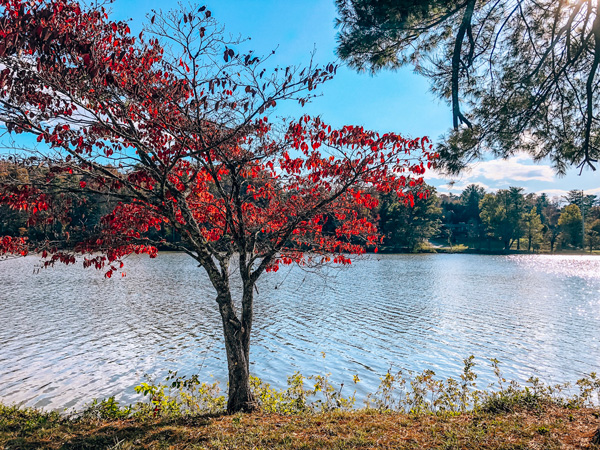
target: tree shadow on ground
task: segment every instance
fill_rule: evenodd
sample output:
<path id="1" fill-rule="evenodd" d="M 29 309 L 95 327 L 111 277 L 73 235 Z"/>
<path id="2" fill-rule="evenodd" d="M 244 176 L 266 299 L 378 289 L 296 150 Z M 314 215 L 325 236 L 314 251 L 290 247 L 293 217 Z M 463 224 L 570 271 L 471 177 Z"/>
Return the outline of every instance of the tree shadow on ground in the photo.
<path id="1" fill-rule="evenodd" d="M 203 428 L 210 424 L 210 416 L 204 416 L 191 419 L 152 421 L 145 422 L 129 421 L 101 424 L 97 427 L 89 426 L 80 430 L 74 435 L 67 430 L 55 430 L 46 437 L 21 436 L 4 442 L 5 449 L 20 450 L 38 449 L 49 450 L 75 450 L 106 449 L 119 448 L 128 444 L 127 448 L 133 448 L 144 447 L 152 443 L 157 444 L 193 443 L 198 444 L 206 440 L 202 433 L 195 433 L 193 438 L 190 434 L 190 429 Z"/>
<path id="2" fill-rule="evenodd" d="M 71 450 L 105 448 L 116 448 L 125 443 L 131 444 L 135 448 L 147 445 L 151 443 L 183 443 L 191 441 L 190 428 L 206 427 L 210 422 L 207 417 L 182 420 L 168 420 L 157 422 L 137 423 L 120 426 L 109 425 L 92 431 L 88 434 L 75 437 L 61 446 L 59 450 Z M 203 436 L 196 436 L 193 440 L 196 444 L 206 440 Z"/>

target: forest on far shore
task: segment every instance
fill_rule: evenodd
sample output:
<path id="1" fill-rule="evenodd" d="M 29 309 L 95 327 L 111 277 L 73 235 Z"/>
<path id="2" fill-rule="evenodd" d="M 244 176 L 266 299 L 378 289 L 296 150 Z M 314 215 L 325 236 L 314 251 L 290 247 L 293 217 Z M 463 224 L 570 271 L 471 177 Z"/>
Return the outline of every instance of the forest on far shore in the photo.
<path id="1" fill-rule="evenodd" d="M 434 251 L 441 248 L 456 251 L 504 252 L 513 251 L 545 252 L 568 251 L 594 251 L 600 249 L 600 199 L 595 195 L 585 195 L 581 190 L 572 190 L 562 197 L 550 197 L 545 194 L 524 193 L 524 188 L 516 187 L 489 192 L 477 185 L 471 184 L 464 189 L 460 195 L 437 193 L 433 186 L 417 185 L 410 189 L 414 195 L 414 206 L 407 204 L 406 200 L 392 194 L 371 194 L 378 197 L 379 205 L 370 214 L 370 219 L 377 224 L 383 239 L 378 251 L 390 253 Z M 64 174 L 53 178 L 44 211 L 38 211 L 36 222 L 30 222 L 31 211 L 0 205 L 0 236 L 25 236 L 32 242 L 66 242 L 78 242 L 93 238 L 101 231 L 103 220 L 108 220 L 119 200 L 111 195 L 83 191 L 79 186 L 86 181 L 79 176 Z M 154 241 L 169 243 L 182 241 L 180 237 L 171 226 L 165 225 L 158 231 L 153 229 L 141 232 Z M 0 167 L 0 179 L 8 177 L 30 179 L 32 169 L 5 164 Z M 328 222 L 333 233 L 335 218 L 331 217 Z M 45 220 L 40 214 L 53 220 Z"/>
<path id="2" fill-rule="evenodd" d="M 464 189 L 460 195 L 448 194 L 438 194 L 431 187 L 431 195 L 425 199 L 415 198 L 415 208 L 410 208 L 384 198 L 380 207 L 380 224 L 383 232 L 388 236 L 386 251 L 422 251 L 433 250 L 430 241 L 442 246 L 476 250 L 483 252 L 514 251 L 545 252 L 568 251 L 593 251 L 600 248 L 600 202 L 596 195 L 586 195 L 580 190 L 569 191 L 565 197 L 550 197 L 546 194 L 524 193 L 524 188 L 516 187 L 489 192 L 477 185 L 471 184 Z"/>

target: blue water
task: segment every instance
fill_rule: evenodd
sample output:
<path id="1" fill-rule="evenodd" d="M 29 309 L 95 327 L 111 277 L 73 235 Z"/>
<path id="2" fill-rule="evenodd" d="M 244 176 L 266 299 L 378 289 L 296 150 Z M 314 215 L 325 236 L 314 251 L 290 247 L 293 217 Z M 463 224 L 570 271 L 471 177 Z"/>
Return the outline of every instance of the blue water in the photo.
<path id="1" fill-rule="evenodd" d="M 389 368 L 420 371 L 431 368 L 440 376 L 460 376 L 462 359 L 472 354 L 477 358 L 481 387 L 494 378 L 486 358 L 499 358 L 506 378 L 523 381 L 533 374 L 550 383 L 571 381 L 600 368 L 600 258 L 581 256 L 499 256 L 434 254 L 365 256 L 343 269 L 304 270 L 298 267 L 284 268 L 274 274 L 267 274 L 259 281 L 251 353 L 253 373 L 276 386 L 285 387 L 286 377 L 298 369 L 305 375 L 330 373 L 333 381 L 350 383 L 354 374 L 359 374 L 358 397 L 376 389 L 380 378 Z M 170 368 L 182 374 L 200 373 L 200 379 L 226 381 L 226 362 L 220 320 L 209 281 L 197 264 L 184 254 L 164 253 L 154 260 L 133 256 L 126 261 L 126 277 L 105 279 L 100 272 L 75 266 L 36 271 L 37 257 L 0 261 L 0 401 L 56 409 L 81 407 L 95 397 L 116 396 L 127 403 L 135 398 L 133 388 L 147 374 L 160 379 Z"/>

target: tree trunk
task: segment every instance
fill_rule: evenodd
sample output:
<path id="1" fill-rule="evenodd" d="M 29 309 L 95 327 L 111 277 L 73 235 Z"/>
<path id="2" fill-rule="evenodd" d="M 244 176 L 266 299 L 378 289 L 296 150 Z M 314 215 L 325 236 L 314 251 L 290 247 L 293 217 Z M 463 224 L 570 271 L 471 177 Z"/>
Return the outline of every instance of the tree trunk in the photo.
<path id="1" fill-rule="evenodd" d="M 233 307 L 233 303 L 229 294 L 219 295 L 217 300 L 222 319 L 223 325 L 228 366 L 229 383 L 227 409 L 227 413 L 246 412 L 250 412 L 256 410 L 258 406 L 250 387 L 249 360 L 249 339 L 244 343 L 246 335 L 243 329 L 242 324 L 237 317 Z"/>
<path id="2" fill-rule="evenodd" d="M 459 81 L 461 62 L 461 57 L 462 47 L 465 35 L 470 32 L 472 17 L 474 11 L 476 0 L 468 0 L 462 20 L 455 41 L 452 58 L 451 75 L 451 90 L 452 102 L 453 128 L 458 129 L 460 123 L 465 123 L 470 129 L 472 126 L 470 121 L 461 113 L 459 99 Z M 471 61 L 468 60 L 464 65 L 466 66 L 470 65 Z M 473 43 L 469 38 L 471 49 L 473 48 Z"/>

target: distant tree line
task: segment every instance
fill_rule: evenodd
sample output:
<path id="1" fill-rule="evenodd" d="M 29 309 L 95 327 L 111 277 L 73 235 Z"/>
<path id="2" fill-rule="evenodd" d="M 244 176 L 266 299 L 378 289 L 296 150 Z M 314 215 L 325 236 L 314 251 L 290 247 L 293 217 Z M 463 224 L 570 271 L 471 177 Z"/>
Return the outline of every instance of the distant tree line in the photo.
<path id="1" fill-rule="evenodd" d="M 521 250 L 525 251 L 592 250 L 600 249 L 600 200 L 594 195 L 585 195 L 579 190 L 571 190 L 563 198 L 551 198 L 544 194 L 524 194 L 523 188 L 513 187 L 488 194 L 482 187 L 471 184 L 459 195 L 437 193 L 434 187 L 420 184 L 411 188 L 414 200 L 412 205 L 391 194 L 379 195 L 378 224 L 384 239 L 380 248 L 384 252 L 415 252 L 433 250 L 432 242 L 438 246 L 461 245 L 479 251 L 498 251 Z M 53 177 L 44 204 L 38 207 L 43 210 L 35 222 L 28 221 L 29 214 L 17 207 L 0 206 L 0 236 L 26 236 L 33 242 L 80 242 L 94 237 L 102 226 L 102 220 L 108 220 L 119 199 L 106 194 L 83 191 L 81 185 L 86 179 L 67 173 Z M 0 166 L 0 179 L 10 177 L 22 181 L 25 187 L 32 170 L 5 163 Z M 182 240 L 175 231 L 167 225 L 158 230 L 146 231 L 155 239 L 168 243 Z M 45 215 L 59 220 L 44 220 Z"/>
<path id="2" fill-rule="evenodd" d="M 551 198 L 545 194 L 524 194 L 523 188 L 515 187 L 499 190 L 494 193 L 486 193 L 484 189 L 476 185 L 470 185 L 459 195 L 440 195 L 440 206 L 442 213 L 439 237 L 445 238 L 452 244 L 457 243 L 481 250 L 523 250 L 532 251 L 581 250 L 585 249 L 592 251 L 600 247 L 600 204 L 596 195 L 584 195 L 582 191 L 576 190 L 569 191 L 566 196 L 559 198 Z"/>
<path id="3" fill-rule="evenodd" d="M 43 200 L 37 205 L 32 205 L 24 201 L 20 204 L 0 204 L 0 236 L 22 236 L 35 243 L 41 242 L 54 243 L 57 248 L 67 248 L 78 242 L 94 239 L 99 234 L 103 220 L 110 220 L 110 215 L 121 199 L 110 194 L 85 190 L 86 178 L 66 171 L 48 176 L 45 184 Z M 47 175 L 47 168 L 41 164 L 14 164 L 5 161 L 0 163 L 0 182 L 10 179 L 14 186 L 14 191 L 25 198 L 31 179 L 35 178 L 38 183 Z M 168 242 L 178 241 L 179 237 L 175 234 L 173 229 L 167 225 L 158 230 L 151 228 L 146 233 Z M 25 208 L 33 208 L 38 210 L 33 215 Z"/>
<path id="4" fill-rule="evenodd" d="M 437 194 L 433 187 L 428 187 L 429 195 L 422 198 L 415 196 L 415 203 L 413 208 L 397 200 L 393 201 L 384 196 L 380 200 L 380 228 L 385 236 L 383 250 L 391 252 L 432 250 L 431 242 L 444 246 L 462 245 L 478 251 L 533 251 L 586 250 L 591 252 L 600 248 L 600 200 L 594 195 L 585 195 L 579 190 L 569 191 L 564 197 L 552 198 L 545 194 L 525 194 L 523 188 L 512 187 L 488 194 L 481 186 L 473 184 L 466 187 L 460 195 L 448 194 Z"/>

